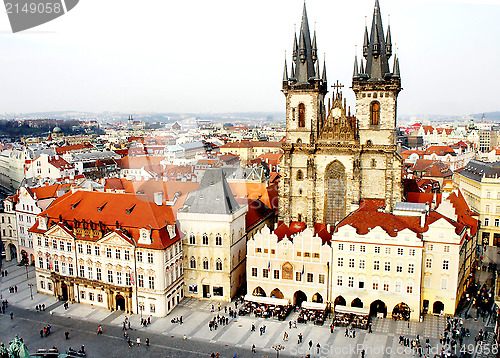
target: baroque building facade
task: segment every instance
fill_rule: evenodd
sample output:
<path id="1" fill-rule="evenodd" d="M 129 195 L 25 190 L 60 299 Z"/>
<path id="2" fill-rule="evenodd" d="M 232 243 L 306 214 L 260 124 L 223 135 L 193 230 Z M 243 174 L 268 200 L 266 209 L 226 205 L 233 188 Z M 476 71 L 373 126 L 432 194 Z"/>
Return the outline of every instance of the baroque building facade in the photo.
<path id="1" fill-rule="evenodd" d="M 331 102 L 325 105 L 327 86 L 326 65 L 320 70 L 315 32 L 311 41 L 306 9 L 304 5 L 299 35 L 294 38 L 292 66 L 289 74 L 286 62 L 283 77 L 283 90 L 286 100 L 286 140 L 283 146 L 284 153 L 281 164 L 282 178 L 280 182 L 280 220 L 288 224 L 292 221 L 304 221 L 309 227 L 315 223 L 334 224 L 358 208 L 361 199 L 385 200 L 391 209 L 402 196 L 401 178 L 402 172 L 401 158 L 396 152 L 396 118 L 397 98 L 401 88 L 399 61 L 395 58 L 392 72 L 389 67 L 389 60 L 392 54 L 392 44 L 390 27 L 384 36 L 379 5 L 376 1 L 371 32 L 366 27 L 363 49 L 364 60 L 355 60 L 352 88 L 356 96 L 356 116 L 352 115 L 342 97 L 341 86 L 337 81 L 336 90 Z"/>

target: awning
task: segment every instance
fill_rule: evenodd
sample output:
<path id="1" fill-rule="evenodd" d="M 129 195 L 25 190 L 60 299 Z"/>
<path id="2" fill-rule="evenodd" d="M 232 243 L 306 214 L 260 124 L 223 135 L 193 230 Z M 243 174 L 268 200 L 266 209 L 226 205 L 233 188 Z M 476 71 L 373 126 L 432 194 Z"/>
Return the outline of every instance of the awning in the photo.
<path id="1" fill-rule="evenodd" d="M 334 309 L 335 312 L 338 313 L 347 313 L 359 315 L 365 315 L 365 316 L 369 315 L 370 310 L 367 308 L 350 307 L 344 306 L 336 305 Z"/>
<path id="2" fill-rule="evenodd" d="M 244 297 L 245 301 L 249 301 L 259 303 L 271 305 L 284 306 L 288 306 L 289 304 L 289 300 L 287 299 L 282 299 L 267 297 L 255 296 L 248 294 Z"/>
<path id="3" fill-rule="evenodd" d="M 305 302 L 302 302 L 301 306 L 303 309 L 322 310 L 326 310 L 327 306 L 327 304 L 325 303 L 309 302 L 303 301 Z"/>

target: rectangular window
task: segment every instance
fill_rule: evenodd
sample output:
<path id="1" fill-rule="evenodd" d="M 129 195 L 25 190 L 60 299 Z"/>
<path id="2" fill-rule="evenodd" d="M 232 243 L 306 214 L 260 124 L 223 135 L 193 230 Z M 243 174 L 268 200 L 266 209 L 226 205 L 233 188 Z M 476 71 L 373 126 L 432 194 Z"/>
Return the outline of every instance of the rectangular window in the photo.
<path id="1" fill-rule="evenodd" d="M 401 293 L 401 282 L 395 282 L 395 292 L 397 293 Z"/>
<path id="2" fill-rule="evenodd" d="M 280 275 L 279 276 L 280 271 L 278 270 L 274 270 L 274 279 L 279 279 Z"/>
<path id="3" fill-rule="evenodd" d="M 412 274 L 414 273 L 414 269 L 415 265 L 413 263 L 409 263 L 411 264 L 408 264 L 408 273 Z"/>
<path id="4" fill-rule="evenodd" d="M 80 243 L 77 244 L 77 249 L 79 254 L 83 254 L 83 245 Z"/>
<path id="5" fill-rule="evenodd" d="M 137 260 L 138 262 L 142 262 L 143 260 L 143 256 L 141 251 L 137 251 L 136 256 L 137 256 Z"/>
<path id="6" fill-rule="evenodd" d="M 485 212 L 489 213 L 490 211 L 490 205 L 486 205 L 485 208 Z"/>
<path id="7" fill-rule="evenodd" d="M 57 241 L 56 240 L 52 240 L 52 245 L 53 249 L 57 249 Z"/>
<path id="8" fill-rule="evenodd" d="M 445 245 L 444 248 L 444 252 L 449 253 L 450 251 L 450 246 L 449 245 Z"/>
<path id="9" fill-rule="evenodd" d="M 448 270 L 449 268 L 449 260 L 443 260 L 443 270 Z"/>
<path id="10" fill-rule="evenodd" d="M 324 284 L 325 282 L 325 275 L 323 274 L 319 274 L 318 276 L 318 280 L 320 284 Z"/>
<path id="11" fill-rule="evenodd" d="M 375 280 L 372 284 L 372 289 L 374 290 L 378 290 L 378 282 L 376 281 Z"/>
<path id="12" fill-rule="evenodd" d="M 307 282 L 312 283 L 313 281 L 313 273 L 307 273 Z"/>
<path id="13" fill-rule="evenodd" d="M 364 252 L 362 253 L 366 252 L 366 246 L 364 245 L 360 245 L 360 252 Z"/>
<path id="14" fill-rule="evenodd" d="M 350 244 L 349 246 L 349 250 L 351 251 L 355 251 L 355 245 L 354 244 Z"/>
<path id="15" fill-rule="evenodd" d="M 431 267 L 432 269 L 432 258 L 426 258 L 425 267 L 430 269 Z"/>
<path id="16" fill-rule="evenodd" d="M 264 249 L 264 253 L 268 253 L 269 250 L 266 248 Z"/>
<path id="17" fill-rule="evenodd" d="M 154 263 L 153 262 L 153 253 L 149 252 L 147 254 L 147 262 L 150 264 Z"/>
<path id="18" fill-rule="evenodd" d="M 253 267 L 252 268 L 252 277 L 257 277 L 257 268 Z"/>
<path id="19" fill-rule="evenodd" d="M 262 270 L 262 274 L 263 278 L 268 278 L 268 276 L 269 272 L 267 268 L 265 268 Z"/>
<path id="20" fill-rule="evenodd" d="M 310 257 L 310 253 L 308 252 L 304 252 L 304 257 Z"/>
<path id="21" fill-rule="evenodd" d="M 86 245 L 86 247 L 87 255 L 91 255 L 92 251 L 91 250 L 91 246 L 90 245 Z"/>
<path id="22" fill-rule="evenodd" d="M 349 260 L 349 268 L 354 268 L 355 264 L 355 260 L 352 258 L 350 259 Z"/>
<path id="23" fill-rule="evenodd" d="M 69 242 L 67 242 L 66 245 L 66 249 L 68 252 L 72 252 L 72 244 Z"/>
<path id="24" fill-rule="evenodd" d="M 320 254 L 318 253 L 313 253 L 313 258 L 320 258 Z"/>
<path id="25" fill-rule="evenodd" d="M 102 277 L 101 268 L 98 268 L 97 266 L 96 271 L 96 278 L 98 281 L 102 281 Z"/>
<path id="26" fill-rule="evenodd" d="M 380 246 L 375 246 L 374 251 L 376 254 L 380 254 L 381 250 Z"/>
<path id="27" fill-rule="evenodd" d="M 337 279 L 337 286 L 342 286 L 343 282 L 343 278 L 342 276 L 338 276 Z"/>
<path id="28" fill-rule="evenodd" d="M 121 259 L 121 251 L 120 249 L 116 249 L 115 252 L 115 258 L 119 260 Z"/>
<path id="29" fill-rule="evenodd" d="M 497 217 L 494 221 L 494 225 L 495 227 L 499 227 L 500 225 L 500 221 Z"/>
<path id="30" fill-rule="evenodd" d="M 89 299 L 90 301 L 94 301 L 94 293 L 90 292 L 89 293 Z"/>
<path id="31" fill-rule="evenodd" d="M 428 248 L 427 246 L 428 251 L 433 251 L 433 244 L 428 244 Z"/>
<path id="32" fill-rule="evenodd" d="M 398 248 L 398 255 L 403 255 L 404 253 L 404 249 L 402 248 Z"/>
<path id="33" fill-rule="evenodd" d="M 130 260 L 130 252 L 129 250 L 125 250 L 124 257 L 125 260 Z"/>
<path id="34" fill-rule="evenodd" d="M 107 272 L 107 278 L 109 283 L 113 283 L 113 271 L 109 270 Z"/>
<path id="35" fill-rule="evenodd" d="M 112 258 L 112 252 L 111 248 L 106 248 L 106 257 L 108 258 Z"/>
<path id="36" fill-rule="evenodd" d="M 91 281 L 93 278 L 93 270 L 92 266 L 88 266 L 87 269 L 88 277 Z"/>
<path id="37" fill-rule="evenodd" d="M 396 267 L 396 272 L 398 273 L 402 273 L 403 269 L 403 266 L 400 264 L 399 263 Z"/>
<path id="38" fill-rule="evenodd" d="M 152 304 L 151 302 L 150 307 L 150 313 L 155 313 L 155 304 Z M 215 287 L 214 289 L 214 296 L 215 294 Z"/>
<path id="39" fill-rule="evenodd" d="M 37 242 L 38 246 L 42 246 L 42 242 L 41 237 L 38 237 L 38 238 Z M 3 236 L 5 236 L 5 230 L 3 230 Z"/>
<path id="40" fill-rule="evenodd" d="M 295 254 L 299 257 L 301 256 L 301 252 L 299 251 Z"/>
<path id="41" fill-rule="evenodd" d="M 446 278 L 442 278 L 441 283 L 441 289 L 443 290 L 447 290 L 448 288 L 448 279 Z"/>
<path id="42" fill-rule="evenodd" d="M 379 270 L 380 268 L 380 263 L 377 259 L 376 261 L 374 261 L 373 265 L 373 269 L 375 270 Z"/>
<path id="43" fill-rule="evenodd" d="M 153 289 L 152 290 L 155 288 L 154 281 L 154 277 L 150 276 L 149 277 L 148 283 L 149 285 L 149 289 Z"/>
<path id="44" fill-rule="evenodd" d="M 275 255 L 273 254 L 275 254 L 275 249 L 271 249 L 271 254 Z M 318 255 L 319 255 L 319 254 L 318 253 Z"/>
<path id="45" fill-rule="evenodd" d="M 81 299 L 85 299 L 86 295 L 85 291 L 82 290 L 80 293 L 80 295 Z"/>
<path id="46" fill-rule="evenodd" d="M 343 259 L 344 258 L 340 257 L 338 259 L 338 267 L 343 267 Z"/>
<path id="47" fill-rule="evenodd" d="M 130 287 L 131 283 L 130 273 L 125 273 L 125 283 L 128 287 L 129 285 Z"/>
<path id="48" fill-rule="evenodd" d="M 43 289 L 45 289 L 45 283 L 42 279 L 40 282 L 40 287 Z"/>
<path id="49" fill-rule="evenodd" d="M 353 287 L 354 285 L 354 277 L 350 277 L 352 276 L 348 277 L 348 287 Z"/>
<path id="50" fill-rule="evenodd" d="M 94 252 L 96 256 L 100 256 L 100 248 L 99 246 L 95 246 L 94 248 Z"/>
<path id="51" fill-rule="evenodd" d="M 59 272 L 59 263 L 58 261 L 54 261 L 54 268 L 56 272 Z"/>
<path id="52" fill-rule="evenodd" d="M 390 247 L 386 247 L 385 250 L 385 254 L 390 254 L 391 252 L 391 248 Z"/>
<path id="53" fill-rule="evenodd" d="M 338 250 L 341 250 L 342 251 L 344 247 L 343 243 L 339 243 L 338 246 Z"/>
<path id="54" fill-rule="evenodd" d="M 484 221 L 484 226 L 489 226 L 489 218 L 485 218 Z"/>
<path id="55" fill-rule="evenodd" d="M 414 249 L 410 249 L 409 252 L 410 257 L 411 256 L 415 256 L 416 252 L 416 250 Z"/>
<path id="56" fill-rule="evenodd" d="M 117 285 L 122 285 L 122 272 L 118 272 L 116 273 L 117 277 Z"/>
<path id="57" fill-rule="evenodd" d="M 412 293 L 413 289 L 412 284 L 408 284 L 407 287 L 407 293 L 410 294 Z"/>
<path id="58" fill-rule="evenodd" d="M 140 274 L 136 277 L 138 277 L 138 286 L 142 288 L 144 287 L 144 276 L 141 274 Z"/>
<path id="59" fill-rule="evenodd" d="M 388 282 L 384 282 L 383 287 L 383 291 L 389 291 L 389 284 Z"/>
<path id="60" fill-rule="evenodd" d="M 385 262 L 384 267 L 385 271 L 390 271 L 391 269 L 391 263 L 389 262 Z"/>
<path id="61" fill-rule="evenodd" d="M 300 272 L 296 272 L 296 281 L 302 281 L 302 273 Z"/>
<path id="62" fill-rule="evenodd" d="M 43 270 L 43 257 L 39 257 L 39 268 L 42 268 Z"/>
<path id="63" fill-rule="evenodd" d="M 262 249 L 261 248 L 257 248 L 255 249 L 256 253 L 261 253 L 262 251 Z"/>
<path id="64" fill-rule="evenodd" d="M 45 245 L 43 246 L 48 247 L 49 246 L 49 242 L 48 238 L 45 238 Z"/>
<path id="65" fill-rule="evenodd" d="M 358 282 L 358 286 L 360 289 L 364 289 L 365 285 L 364 279 L 360 278 Z"/>
<path id="66" fill-rule="evenodd" d="M 365 269 L 365 260 L 363 259 L 362 258 L 359 262 L 359 268 L 361 269 Z"/>
<path id="67" fill-rule="evenodd" d="M 74 270 L 73 263 L 69 263 L 68 265 L 69 275 L 72 276 L 74 275 Z"/>
<path id="68" fill-rule="evenodd" d="M 100 303 L 104 302 L 103 301 L 103 295 L 101 294 L 97 294 L 97 301 Z"/>
<path id="69" fill-rule="evenodd" d="M 63 251 L 64 251 L 64 242 L 62 241 L 60 241 L 60 250 Z"/>

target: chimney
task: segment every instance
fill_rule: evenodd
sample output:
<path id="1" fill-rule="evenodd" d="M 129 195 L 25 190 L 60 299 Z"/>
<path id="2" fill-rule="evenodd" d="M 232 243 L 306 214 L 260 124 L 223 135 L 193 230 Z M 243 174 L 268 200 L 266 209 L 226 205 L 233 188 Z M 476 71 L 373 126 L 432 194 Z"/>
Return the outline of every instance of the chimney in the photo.
<path id="1" fill-rule="evenodd" d="M 155 192 L 154 195 L 154 203 L 159 206 L 162 206 L 163 202 L 163 192 Z"/>

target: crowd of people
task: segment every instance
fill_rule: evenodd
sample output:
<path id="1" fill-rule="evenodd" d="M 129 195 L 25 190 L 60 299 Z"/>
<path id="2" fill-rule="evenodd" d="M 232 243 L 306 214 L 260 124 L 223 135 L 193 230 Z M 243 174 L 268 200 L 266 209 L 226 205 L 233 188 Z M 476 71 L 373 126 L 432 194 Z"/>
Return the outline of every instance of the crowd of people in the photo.
<path id="1" fill-rule="evenodd" d="M 256 317 L 270 318 L 272 317 L 282 321 L 284 321 L 289 314 L 292 310 L 292 307 L 290 305 L 284 306 L 253 302 L 247 302 L 244 306 L 240 308 L 239 312 L 238 312 L 240 316 L 251 315 L 249 314 L 254 313 Z"/>
<path id="2" fill-rule="evenodd" d="M 347 327 L 349 326 L 355 328 L 364 329 L 368 329 L 369 323 L 369 315 L 361 315 L 350 313 L 346 313 L 336 312 L 332 324 L 333 326 L 342 327 Z"/>
<path id="3" fill-rule="evenodd" d="M 302 308 L 297 319 L 298 322 L 301 323 L 314 322 L 314 324 L 319 325 L 323 325 L 326 317 L 328 313 L 324 310 L 314 309 L 308 309 Z"/>

